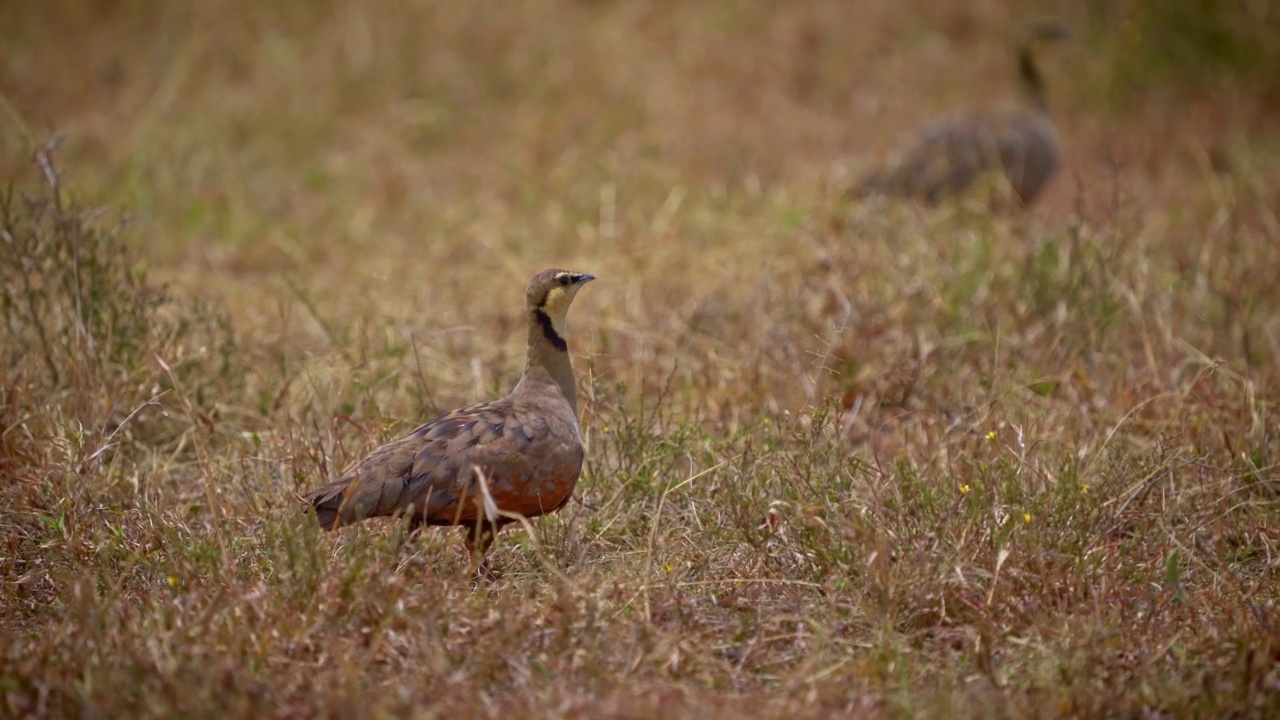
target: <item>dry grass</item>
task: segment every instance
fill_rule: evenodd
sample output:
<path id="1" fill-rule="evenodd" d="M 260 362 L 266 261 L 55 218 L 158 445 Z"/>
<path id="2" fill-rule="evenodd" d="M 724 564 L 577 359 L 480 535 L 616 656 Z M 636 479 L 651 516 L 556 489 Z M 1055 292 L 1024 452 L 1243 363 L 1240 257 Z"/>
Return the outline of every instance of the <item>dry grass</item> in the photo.
<path id="1" fill-rule="evenodd" d="M 382 715 L 519 717 L 1138 716 L 1266 716 L 1280 708 L 1280 431 L 1279 136 L 1270 74 L 1177 86 L 1166 66 L 1133 98 L 1132 34 L 1097 29 L 1047 65 L 1069 164 L 1035 213 L 1002 218 L 975 197 L 936 211 L 839 203 L 841 186 L 920 119 L 956 104 L 1002 97 L 1011 70 L 1005 53 L 1014 3 L 612 3 L 553 0 L 463 3 L 235 2 L 200 8 L 139 1 L 14 3 L 0 7 L 0 168 L 15 181 L 3 205 L 0 419 L 0 581 L 0 712 L 15 715 Z M 599 275 L 574 306 L 572 334 L 589 456 L 575 504 L 499 541 L 492 558 L 504 577 L 475 589 L 453 535 L 433 533 L 402 550 L 402 528 L 374 523 L 325 537 L 301 511 L 297 494 L 435 412 L 506 391 L 521 370 L 520 287 L 530 272 L 559 264 Z M 56 151 L 45 129 L 66 133 Z"/>

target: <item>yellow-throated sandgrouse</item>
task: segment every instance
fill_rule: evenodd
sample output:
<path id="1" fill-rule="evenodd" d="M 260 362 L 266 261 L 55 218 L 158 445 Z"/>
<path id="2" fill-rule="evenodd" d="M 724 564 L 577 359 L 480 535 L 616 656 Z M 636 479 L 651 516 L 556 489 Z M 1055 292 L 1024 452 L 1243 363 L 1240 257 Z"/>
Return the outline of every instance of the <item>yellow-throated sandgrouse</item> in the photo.
<path id="1" fill-rule="evenodd" d="M 520 380 L 507 396 L 451 412 L 424 424 L 406 436 L 374 450 L 339 479 L 306 495 L 321 525 L 328 530 L 374 516 L 407 515 L 415 530 L 425 525 L 462 525 L 467 535 L 467 545 L 479 561 L 498 530 L 521 517 L 530 518 L 558 510 L 570 499 L 585 459 L 578 428 L 575 384 L 566 341 L 567 313 L 575 295 L 594 276 L 584 273 L 552 269 L 534 275 L 526 289 L 528 331 L 527 364 Z"/>
<path id="2" fill-rule="evenodd" d="M 1016 104 L 947 117 L 923 128 L 918 142 L 888 166 L 867 175 L 852 193 L 859 196 L 888 195 L 913 198 L 931 204 L 961 193 L 987 172 L 1001 172 L 1022 206 L 1034 201 L 1057 170 L 1060 155 L 1056 130 L 1048 112 L 1043 79 L 1035 62 L 1036 47 L 1043 42 L 1065 39 L 1069 34 L 1061 21 L 1043 19 L 1026 26 L 1015 49 L 1021 98 Z"/>

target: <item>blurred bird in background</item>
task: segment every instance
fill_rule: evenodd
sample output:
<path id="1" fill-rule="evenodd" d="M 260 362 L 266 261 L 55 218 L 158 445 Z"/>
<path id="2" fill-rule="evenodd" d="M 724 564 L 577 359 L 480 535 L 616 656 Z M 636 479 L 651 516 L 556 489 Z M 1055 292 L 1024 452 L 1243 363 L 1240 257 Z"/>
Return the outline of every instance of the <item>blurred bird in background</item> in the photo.
<path id="1" fill-rule="evenodd" d="M 1016 49 L 1019 92 L 1018 102 L 1009 105 L 952 115 L 924 127 L 917 142 L 887 166 L 868 174 L 849 194 L 864 198 L 879 195 L 913 198 L 931 205 L 962 193 L 987 173 L 1000 172 L 1020 204 L 1026 206 L 1034 202 L 1058 168 L 1060 152 L 1056 131 L 1048 110 L 1044 81 L 1036 62 L 1036 56 L 1043 45 L 1067 39 L 1070 35 L 1065 25 L 1057 19 L 1044 18 L 1027 25 L 1020 34 Z"/>

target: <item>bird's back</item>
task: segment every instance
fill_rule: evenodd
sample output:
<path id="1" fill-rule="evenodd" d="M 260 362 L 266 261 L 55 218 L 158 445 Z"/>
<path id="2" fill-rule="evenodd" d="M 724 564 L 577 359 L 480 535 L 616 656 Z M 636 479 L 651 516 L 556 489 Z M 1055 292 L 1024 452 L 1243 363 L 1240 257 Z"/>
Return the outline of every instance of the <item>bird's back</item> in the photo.
<path id="1" fill-rule="evenodd" d="M 583 452 L 572 407 L 555 387 L 540 387 L 531 392 L 515 392 L 502 399 L 460 409 L 434 419 L 401 438 L 377 449 L 337 480 L 307 495 L 322 525 L 329 528 L 374 516 L 409 515 L 424 524 L 447 525 L 475 522 L 483 511 L 485 489 L 497 510 L 532 517 L 560 508 L 572 493 L 582 466 Z"/>
<path id="2" fill-rule="evenodd" d="M 878 194 L 918 198 L 930 204 L 964 191 L 986 172 L 1003 170 L 1014 190 L 1025 203 L 1033 200 L 1056 169 L 1057 161 L 1056 139 L 1052 123 L 1046 115 L 1034 109 L 1015 107 L 955 115 L 926 126 L 920 133 L 919 141 L 890 167 L 870 174 L 861 182 L 860 191 L 863 196 Z"/>

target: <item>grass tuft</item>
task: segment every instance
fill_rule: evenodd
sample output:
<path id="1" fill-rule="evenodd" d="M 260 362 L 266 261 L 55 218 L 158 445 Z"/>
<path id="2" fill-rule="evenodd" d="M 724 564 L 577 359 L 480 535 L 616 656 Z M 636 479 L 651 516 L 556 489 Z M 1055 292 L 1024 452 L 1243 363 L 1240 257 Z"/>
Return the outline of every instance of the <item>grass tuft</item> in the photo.
<path id="1" fill-rule="evenodd" d="M 0 165 L 6 175 L 0 222 L 0 714 L 22 716 L 814 717 L 1272 716 L 1280 705 L 1279 576 L 1280 314 L 1277 140 L 1254 26 L 1234 24 L 1268 3 L 1227 8 L 1194 29 L 1181 8 L 1120 4 L 1117 17 L 1155 18 L 1142 38 L 1187 37 L 1219 62 L 1205 76 L 1089 32 L 1045 66 L 1066 167 L 1032 211 L 1009 215 L 973 199 L 936 209 L 838 201 L 851 178 L 900 133 L 950 106 L 1006 96 L 1015 4 L 620 4 L 538 0 L 507 4 L 242 3 L 220 8 L 54 2 L 0 4 Z M 434 414 L 508 391 L 522 371 L 521 287 L 530 273 L 557 264 L 599 276 L 574 305 L 571 336 L 587 464 L 574 499 L 561 513 L 503 533 L 490 558 L 502 576 L 477 588 L 457 534 L 432 531 L 407 544 L 403 525 L 373 522 L 324 534 L 298 496 Z M 1141 86 L 1140 102 L 1104 104 L 1107 91 Z M 61 144 L 36 139 L 47 124 L 68 130 Z"/>

